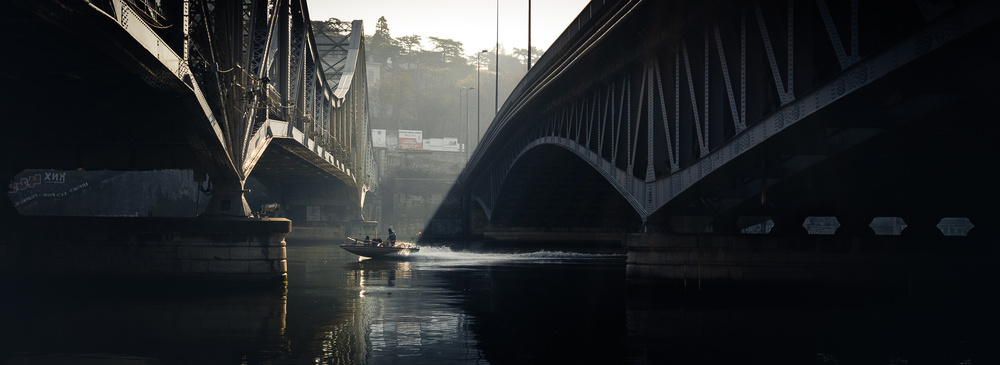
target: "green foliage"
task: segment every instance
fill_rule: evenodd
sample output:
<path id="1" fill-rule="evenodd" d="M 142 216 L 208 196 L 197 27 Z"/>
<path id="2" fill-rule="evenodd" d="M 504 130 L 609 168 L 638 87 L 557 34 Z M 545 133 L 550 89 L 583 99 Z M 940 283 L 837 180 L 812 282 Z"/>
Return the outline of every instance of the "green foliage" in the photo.
<path id="1" fill-rule="evenodd" d="M 407 53 L 412 53 L 416 51 L 420 50 L 421 42 L 421 36 L 415 35 L 411 35 L 407 36 L 399 37 L 398 42 Z"/>
<path id="2" fill-rule="evenodd" d="M 527 63 L 527 50 L 519 48 L 514 48 L 513 55 L 517 58 L 522 62 Z M 534 65 L 544 52 L 541 51 L 535 47 L 531 47 L 531 60 L 532 60 L 531 64 Z"/>
<path id="3" fill-rule="evenodd" d="M 470 136 L 474 146 L 476 139 L 477 104 L 481 126 L 480 130 L 483 134 L 494 116 L 496 92 L 500 92 L 500 105 L 526 72 L 526 65 L 522 50 L 515 49 L 514 53 L 508 54 L 501 48 L 499 88 L 496 87 L 496 50 L 481 54 L 464 55 L 463 43 L 450 39 L 428 36 L 411 35 L 395 38 L 390 37 L 387 21 L 382 16 L 376 26 L 375 35 L 366 36 L 369 68 L 380 67 L 381 80 L 375 84 L 370 80 L 370 104 L 373 128 L 394 130 L 399 129 L 414 129 L 423 131 L 424 138 L 459 137 L 461 143 L 466 143 L 466 131 Z M 427 51 L 422 43 L 425 38 L 431 42 Z M 468 120 L 469 126 L 462 126 Z M 477 60 L 480 67 L 477 73 Z"/>
<path id="4" fill-rule="evenodd" d="M 433 50 L 442 54 L 445 62 L 452 62 L 461 59 L 464 51 L 462 43 L 454 40 L 435 37 L 428 37 L 435 44 Z"/>
<path id="5" fill-rule="evenodd" d="M 366 42 L 365 47 L 370 62 L 379 63 L 386 63 L 388 59 L 400 52 L 400 48 L 398 42 L 391 37 L 388 26 L 387 21 L 384 16 L 380 17 L 376 25 L 376 29 L 374 34 L 365 38 Z"/>

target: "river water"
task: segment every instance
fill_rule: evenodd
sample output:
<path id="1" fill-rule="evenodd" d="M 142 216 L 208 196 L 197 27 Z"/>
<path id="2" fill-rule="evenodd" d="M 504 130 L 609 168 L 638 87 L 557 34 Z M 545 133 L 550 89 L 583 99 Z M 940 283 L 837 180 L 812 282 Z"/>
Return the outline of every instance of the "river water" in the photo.
<path id="1" fill-rule="evenodd" d="M 712 283 L 704 283 L 700 292 L 694 279 L 687 288 L 654 289 L 627 284 L 625 256 L 547 251 L 524 253 L 459 253 L 443 247 L 423 247 L 420 252 L 398 260 L 363 260 L 329 242 L 288 243 L 289 285 L 286 292 L 147 290 L 112 286 L 35 287 L 10 291 L 0 301 L 0 359 L 12 364 L 625 364 L 1000 364 L 996 287 L 947 297 L 915 296 L 913 287 L 905 287 L 903 298 L 876 293 L 854 296 L 805 294 L 804 287 L 712 295 Z"/>

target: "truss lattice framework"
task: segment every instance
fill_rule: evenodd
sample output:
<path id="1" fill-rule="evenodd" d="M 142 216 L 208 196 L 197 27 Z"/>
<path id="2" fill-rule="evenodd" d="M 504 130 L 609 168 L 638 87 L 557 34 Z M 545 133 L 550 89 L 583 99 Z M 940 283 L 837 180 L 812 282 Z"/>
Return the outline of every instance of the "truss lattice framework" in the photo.
<path id="1" fill-rule="evenodd" d="M 293 128 L 304 132 L 310 140 L 315 142 L 320 151 L 329 151 L 335 155 L 335 164 L 347 171 L 356 169 L 367 170 L 368 161 L 357 160 L 354 156 L 371 156 L 370 152 L 359 153 L 355 148 L 365 149 L 355 141 L 367 141 L 367 136 L 348 134 L 355 131 L 362 132 L 367 128 L 356 118 L 335 118 L 339 114 L 354 114 L 365 109 L 362 99 L 337 96 L 326 76 L 328 62 L 319 51 L 304 2 L 299 0 L 240 0 L 236 1 L 192 0 L 183 5 L 185 42 L 183 50 L 199 84 L 210 96 L 206 98 L 212 110 L 219 118 L 225 144 L 234 163 L 242 167 L 240 179 L 246 179 L 266 145 L 260 136 L 267 121 L 288 123 Z M 343 44 L 344 57 L 337 62 L 343 70 L 347 62 L 347 44 Z M 363 81 L 352 83 L 356 87 L 366 87 Z M 361 123 L 357 126 L 341 125 L 344 123 Z M 356 53 L 364 50 L 354 47 Z"/>
<path id="2" fill-rule="evenodd" d="M 866 11 L 877 11 L 852 0 L 829 4 L 824 0 L 810 1 L 747 2 L 739 11 L 700 14 L 711 21 L 683 25 L 677 37 L 669 37 L 624 63 L 602 80 L 541 110 L 521 109 L 552 80 L 546 73 L 565 72 L 565 60 L 550 60 L 535 67 L 549 68 L 539 76 L 522 82 L 520 95 L 512 95 L 484 138 L 484 148 L 478 151 L 463 179 L 472 181 L 472 195 L 490 217 L 510 169 L 522 156 L 540 144 L 555 144 L 575 153 L 603 175 L 631 204 L 644 220 L 664 204 L 725 163 L 810 114 L 899 67 L 983 25 L 988 20 L 976 19 L 974 6 L 956 9 L 948 0 L 933 6 L 919 0 L 910 3 L 917 12 L 895 12 L 896 16 L 919 13 L 920 19 L 900 19 L 899 24 L 914 24 L 909 34 L 862 55 L 860 45 L 866 36 L 858 29 L 875 29 L 885 24 L 862 24 L 862 19 L 884 22 L 888 20 L 860 16 Z M 830 40 L 805 47 L 795 46 L 817 39 Z M 838 65 L 833 69 L 818 69 L 821 64 Z M 582 36 L 593 38 L 605 36 L 604 32 Z M 581 40 L 576 44 L 593 45 L 590 40 Z M 654 44 L 639 38 L 637 44 Z M 623 18 L 645 16 L 632 13 Z M 672 24 L 661 20 L 655 24 Z"/>

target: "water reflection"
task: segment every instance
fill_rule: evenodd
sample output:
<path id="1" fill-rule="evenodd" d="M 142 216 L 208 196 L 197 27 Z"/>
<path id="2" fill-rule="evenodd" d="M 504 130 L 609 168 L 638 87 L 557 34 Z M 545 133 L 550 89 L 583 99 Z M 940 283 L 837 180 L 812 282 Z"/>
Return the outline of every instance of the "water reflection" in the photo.
<path id="1" fill-rule="evenodd" d="M 289 266 L 300 272 L 290 272 L 290 303 L 325 293 L 343 292 L 341 305 L 350 305 L 351 316 L 343 318 L 343 325 L 355 338 L 322 338 L 322 351 L 313 359 L 318 363 L 358 363 L 457 364 L 522 363 L 522 359 L 546 360 L 611 359 L 604 355 L 575 351 L 588 346 L 608 354 L 606 341 L 609 337 L 618 348 L 625 331 L 623 292 L 623 257 L 553 252 L 502 254 L 456 252 L 446 248 L 426 247 L 407 257 L 391 259 L 363 259 L 339 249 L 330 251 L 327 246 L 289 248 Z M 591 262 L 595 259 L 610 259 L 608 266 L 614 275 L 608 276 L 606 271 L 591 271 L 583 266 L 558 266 L 575 262 Z M 604 294 L 600 299 L 574 300 L 595 286 Z M 603 334 L 608 322 L 613 323 L 612 338 Z M 345 352 L 356 354 L 350 361 L 341 361 Z M 290 316 L 295 317 L 301 314 L 291 305 Z M 609 282 L 618 292 L 603 290 Z M 608 302 L 617 302 L 613 310 L 609 310 Z"/>
<path id="2" fill-rule="evenodd" d="M 79 290 L 67 285 L 9 291 L 0 303 L 0 363 L 49 364 L 513 364 L 537 363 L 638 364 L 650 363 L 709 364 L 973 364 L 1000 363 L 994 345 L 1000 341 L 995 329 L 1000 322 L 989 287 L 939 298 L 931 293 L 916 295 L 920 288 L 908 288 L 901 302 L 888 293 L 843 293 L 810 299 L 805 287 L 782 288 L 773 301 L 766 293 L 751 291 L 719 296 L 711 285 L 702 292 L 684 292 L 673 289 L 638 289 L 628 286 L 623 256 L 546 252 L 514 254 L 454 252 L 448 249 L 429 247 L 401 260 L 364 260 L 328 242 L 288 243 L 289 287 L 286 294 L 267 292 L 196 293 L 149 291 L 137 293 L 124 286 L 111 290 Z"/>
<path id="3" fill-rule="evenodd" d="M 216 293 L 210 295 L 173 290 L 156 292 L 129 287 L 103 286 L 98 289 L 76 283 L 72 285 L 53 284 L 20 289 L 21 296 L 7 296 L 0 305 L 0 339 L 0 357 L 8 363 L 27 364 L 75 364 L 79 363 L 132 364 L 187 363 L 191 364 L 255 362 L 286 351 L 286 297 L 280 293 Z"/>
<path id="4" fill-rule="evenodd" d="M 314 300 L 318 297 L 330 296 L 330 316 L 336 323 L 327 326 L 336 328 L 317 335 L 317 350 L 311 359 L 316 363 L 381 364 L 399 362 L 403 359 L 409 364 L 427 363 L 440 364 L 489 363 L 482 359 L 470 329 L 472 318 L 454 305 L 460 300 L 455 292 L 432 285 L 424 285 L 424 274 L 417 263 L 405 260 L 363 260 L 334 246 L 320 244 L 289 249 L 290 268 L 295 266 L 297 272 L 289 272 L 289 302 Z M 291 316 L 306 315 L 317 318 L 316 307 L 299 313 L 293 310 Z M 305 356 L 292 355 L 303 360 Z M 302 290 L 293 290 L 296 285 Z"/>

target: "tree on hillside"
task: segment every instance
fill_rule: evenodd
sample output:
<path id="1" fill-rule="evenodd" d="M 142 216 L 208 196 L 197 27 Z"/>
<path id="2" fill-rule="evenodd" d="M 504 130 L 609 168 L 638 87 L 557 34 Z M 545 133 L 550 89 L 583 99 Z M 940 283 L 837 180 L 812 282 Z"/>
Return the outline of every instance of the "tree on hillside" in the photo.
<path id="1" fill-rule="evenodd" d="M 521 62 L 527 64 L 527 50 L 525 49 L 515 47 L 513 50 L 513 56 L 517 58 Z M 539 50 L 535 47 L 531 47 L 531 52 L 532 60 L 531 64 L 534 65 L 544 52 Z"/>
<path id="2" fill-rule="evenodd" d="M 416 50 L 420 50 L 421 48 L 422 37 L 418 35 L 411 35 L 407 36 L 399 37 L 398 41 L 402 48 L 405 49 L 408 54 L 413 54 Z"/>
<path id="3" fill-rule="evenodd" d="M 500 52 L 499 87 L 497 87 L 497 70 L 496 66 L 497 54 L 495 49 L 481 56 L 482 66 L 480 83 L 482 102 L 480 113 L 482 121 L 482 133 L 485 133 L 486 129 L 498 110 L 502 107 L 506 99 L 526 72 L 526 64 L 513 54 L 507 54 L 501 44 Z M 471 58 L 475 61 L 475 56 Z"/>
<path id="4" fill-rule="evenodd" d="M 369 92 L 372 128 L 395 130 L 400 129 L 423 130 L 425 138 L 446 137 L 459 137 L 463 143 L 475 144 L 477 112 L 481 124 L 480 133 L 485 133 L 494 116 L 497 91 L 500 106 L 526 72 L 526 52 L 518 48 L 509 54 L 500 47 L 499 89 L 496 85 L 496 70 L 497 50 L 463 56 L 465 51 L 461 42 L 439 37 L 412 35 L 396 38 L 390 36 L 387 22 L 383 16 L 376 26 L 374 35 L 365 36 L 369 62 L 383 64 L 378 69 L 381 74 L 380 79 Z M 421 41 L 425 39 L 430 41 L 426 50 Z M 536 60 L 540 55 L 540 51 L 533 49 Z M 463 93 L 463 87 L 477 87 Z"/>
<path id="5" fill-rule="evenodd" d="M 414 109 L 419 102 L 412 78 L 406 73 L 399 73 L 391 77 L 384 77 L 380 83 L 378 91 L 382 94 L 380 98 L 383 102 L 382 108 L 388 126 L 383 126 L 392 129 L 413 129 Z"/>
<path id="6" fill-rule="evenodd" d="M 325 21 L 311 21 L 314 33 L 327 35 L 338 34 L 350 34 L 352 27 L 352 22 L 342 21 L 340 19 L 332 17 Z"/>
<path id="7" fill-rule="evenodd" d="M 385 16 L 378 18 L 375 32 L 372 36 L 366 37 L 366 52 L 372 62 L 385 64 L 391 58 L 399 53 L 399 47 L 398 42 L 391 37 Z"/>
<path id="8" fill-rule="evenodd" d="M 434 37 L 428 37 L 434 44 L 433 50 L 442 54 L 445 62 L 451 62 L 460 59 L 464 49 L 461 42 L 449 39 Z"/>

